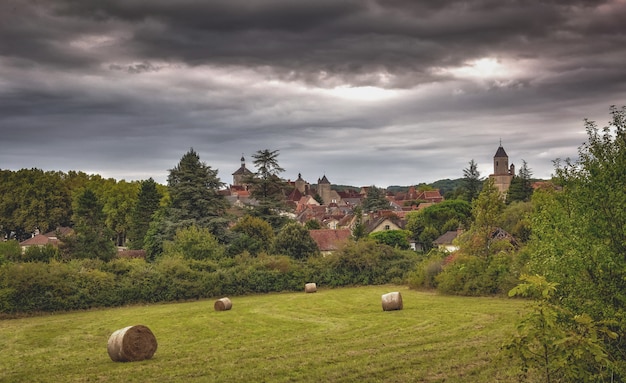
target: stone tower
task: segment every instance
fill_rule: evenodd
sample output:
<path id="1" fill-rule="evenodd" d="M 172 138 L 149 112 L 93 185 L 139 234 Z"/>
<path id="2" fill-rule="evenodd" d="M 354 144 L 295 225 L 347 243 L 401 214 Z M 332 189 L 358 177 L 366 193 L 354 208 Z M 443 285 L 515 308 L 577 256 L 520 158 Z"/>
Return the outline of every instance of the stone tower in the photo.
<path id="1" fill-rule="evenodd" d="M 320 179 L 318 179 L 317 192 L 322 199 L 325 205 L 330 203 L 332 198 L 331 195 L 331 184 L 325 175 Z"/>
<path id="2" fill-rule="evenodd" d="M 502 146 L 501 142 L 493 158 L 494 172 L 489 177 L 494 180 L 494 184 L 498 189 L 505 198 L 507 193 L 511 183 L 511 181 L 515 173 L 515 168 L 513 164 L 509 165 L 509 159 L 507 154 Z"/>
<path id="3" fill-rule="evenodd" d="M 241 165 L 239 169 L 233 173 L 232 172 L 233 178 L 233 185 L 236 186 L 241 186 L 246 185 L 246 179 L 252 176 L 253 172 L 247 169 L 245 165 L 245 159 L 242 153 L 242 156 L 240 160 L 241 161 Z"/>
<path id="4" fill-rule="evenodd" d="M 298 173 L 298 178 L 295 182 L 295 186 L 301 194 L 305 194 L 306 190 L 306 182 L 302 179 L 301 174 L 302 173 Z"/>

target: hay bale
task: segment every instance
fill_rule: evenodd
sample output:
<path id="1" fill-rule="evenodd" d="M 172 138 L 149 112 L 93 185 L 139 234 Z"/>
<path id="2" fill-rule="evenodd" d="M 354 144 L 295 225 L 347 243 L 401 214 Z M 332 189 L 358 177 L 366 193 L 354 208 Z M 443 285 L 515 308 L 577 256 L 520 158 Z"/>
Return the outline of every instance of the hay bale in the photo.
<path id="1" fill-rule="evenodd" d="M 223 311 L 230 310 L 232 307 L 232 303 L 230 299 L 226 297 L 219 299 L 214 303 L 214 307 L 215 311 Z"/>
<path id="2" fill-rule="evenodd" d="M 401 296 L 400 292 L 390 292 L 392 293 L 382 294 L 382 305 L 383 311 L 402 310 L 403 308 L 402 296 Z"/>
<path id="3" fill-rule="evenodd" d="M 123 328 L 113 332 L 108 341 L 107 348 L 108 353 L 111 359 L 116 362 L 126 362 L 139 361 L 152 358 L 157 348 L 157 342 L 155 336 L 148 327 L 141 325 L 136 325 Z"/>
<path id="4" fill-rule="evenodd" d="M 316 283 L 306 283 L 305 286 L 305 293 L 313 293 L 317 291 Z"/>

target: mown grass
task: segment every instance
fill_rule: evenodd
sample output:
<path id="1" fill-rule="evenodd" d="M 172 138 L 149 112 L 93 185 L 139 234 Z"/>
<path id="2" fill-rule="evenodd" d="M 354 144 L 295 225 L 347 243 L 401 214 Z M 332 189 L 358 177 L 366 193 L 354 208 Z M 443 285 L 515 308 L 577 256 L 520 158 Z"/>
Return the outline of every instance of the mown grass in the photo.
<path id="1" fill-rule="evenodd" d="M 524 302 L 500 298 L 474 298 L 441 296 L 434 293 L 413 291 L 401 286 L 388 285 L 334 289 L 321 289 L 315 294 L 283 293 L 237 297 L 230 297 L 233 303 L 232 311 L 215 312 L 213 308 L 214 300 L 76 312 L 0 321 L 0 382 L 356 382 L 507 382 L 515 380 L 515 372 L 500 355 L 500 346 L 523 310 Z M 111 361 L 106 350 L 108 338 L 117 329 L 136 324 L 147 325 L 157 337 L 158 349 L 152 359 L 140 362 L 122 363 Z M 393 291 L 401 291 L 404 310 L 382 312 L 381 295 Z"/>

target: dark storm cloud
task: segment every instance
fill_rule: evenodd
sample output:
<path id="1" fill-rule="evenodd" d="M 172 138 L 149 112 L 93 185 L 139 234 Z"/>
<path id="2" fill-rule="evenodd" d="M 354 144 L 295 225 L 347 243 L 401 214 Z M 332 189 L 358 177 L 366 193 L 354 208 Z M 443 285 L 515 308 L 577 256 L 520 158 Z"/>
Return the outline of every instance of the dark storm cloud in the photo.
<path id="1" fill-rule="evenodd" d="M 549 177 L 555 157 L 576 156 L 576 147 L 585 140 L 582 120 L 586 117 L 605 125 L 609 104 L 625 105 L 626 73 L 622 60 L 626 55 L 626 1 L 532 1 L 528 0 L 432 1 L 372 0 L 296 2 L 289 0 L 210 1 L 122 0 L 6 0 L 0 3 L 0 162 L 0 168 L 31 167 L 93 171 L 120 178 L 154 178 L 161 181 L 186 150 L 193 146 L 227 183 L 240 157 L 264 148 L 280 149 L 282 164 L 294 179 L 300 171 L 312 182 L 325 173 L 333 182 L 360 184 L 401 184 L 460 177 L 470 159 L 476 159 L 484 176 L 490 172 L 491 160 L 500 139 L 515 164 L 525 159 L 538 177 Z"/>

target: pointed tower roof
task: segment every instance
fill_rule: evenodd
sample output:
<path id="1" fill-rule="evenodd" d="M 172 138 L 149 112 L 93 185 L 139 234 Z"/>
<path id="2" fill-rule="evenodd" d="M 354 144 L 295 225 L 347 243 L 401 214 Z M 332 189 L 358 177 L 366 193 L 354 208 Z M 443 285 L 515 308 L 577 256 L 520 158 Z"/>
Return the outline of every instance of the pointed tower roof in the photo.
<path id="1" fill-rule="evenodd" d="M 495 153 L 494 158 L 499 157 L 508 157 L 508 156 L 503 147 L 500 145 L 497 150 L 496 155 Z"/>
<path id="2" fill-rule="evenodd" d="M 318 181 L 318 184 L 330 184 L 329 180 L 327 179 L 326 175 L 324 175 L 321 180 Z"/>

